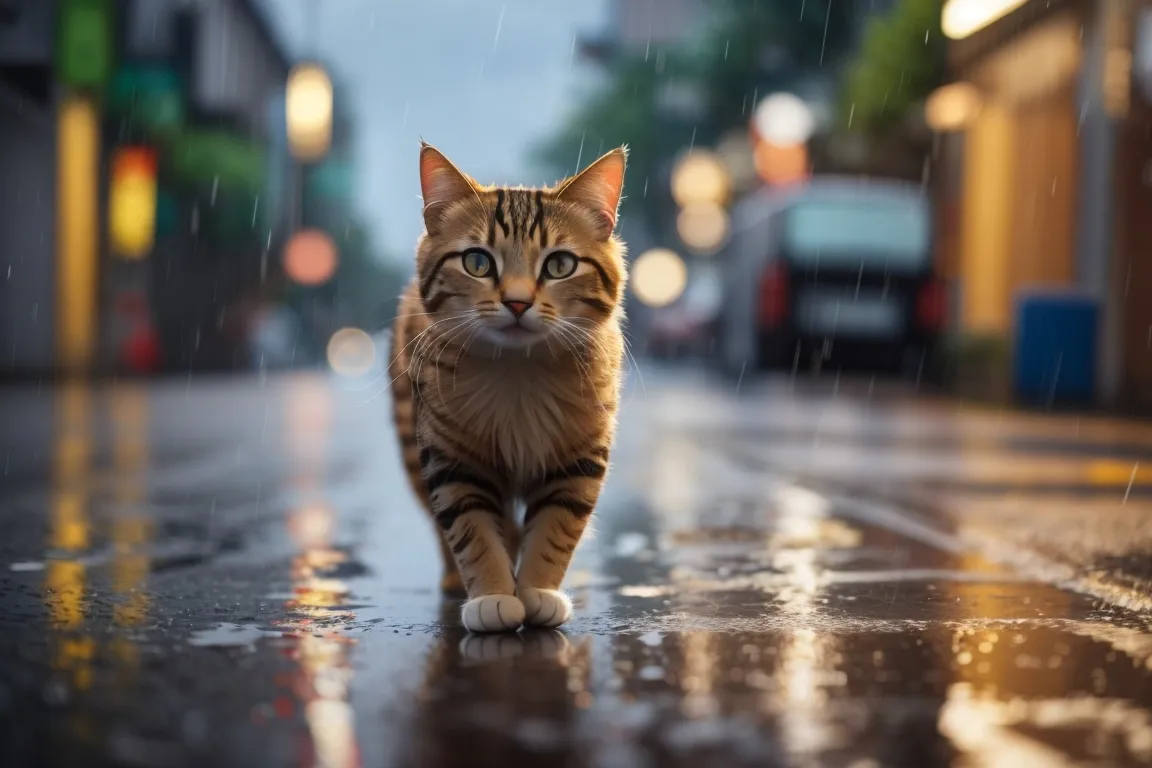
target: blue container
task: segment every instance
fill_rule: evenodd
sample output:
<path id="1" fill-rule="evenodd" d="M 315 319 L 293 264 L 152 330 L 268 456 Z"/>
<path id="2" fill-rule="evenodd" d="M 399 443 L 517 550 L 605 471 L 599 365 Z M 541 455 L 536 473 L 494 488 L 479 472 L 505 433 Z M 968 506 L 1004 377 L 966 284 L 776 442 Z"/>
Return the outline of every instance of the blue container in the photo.
<path id="1" fill-rule="evenodd" d="M 1095 299 L 1077 293 L 1034 292 L 1018 296 L 1016 306 L 1016 329 L 1014 363 L 1014 390 L 1018 399 L 1046 405 L 1057 403 L 1070 404 L 1089 404 L 1094 401 L 1096 388 L 1098 306 Z"/>

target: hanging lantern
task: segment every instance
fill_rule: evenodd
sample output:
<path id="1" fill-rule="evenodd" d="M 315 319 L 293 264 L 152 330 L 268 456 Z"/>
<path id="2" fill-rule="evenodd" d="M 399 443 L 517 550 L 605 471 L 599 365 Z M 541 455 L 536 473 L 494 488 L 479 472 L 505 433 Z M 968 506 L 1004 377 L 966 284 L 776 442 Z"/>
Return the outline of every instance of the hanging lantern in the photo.
<path id="1" fill-rule="evenodd" d="M 154 243 L 156 227 L 157 195 L 157 162 L 155 150 L 147 147 L 121 147 L 115 151 L 112 161 L 109 206 L 109 229 L 112 249 L 115 254 L 128 259 L 142 259 L 149 253 Z"/>
<path id="2" fill-rule="evenodd" d="M 320 64 L 306 63 L 295 66 L 289 76 L 286 88 L 286 129 L 291 152 L 298 160 L 311 162 L 321 159 L 327 152 L 331 143 L 333 115 L 333 85 L 326 71 Z"/>

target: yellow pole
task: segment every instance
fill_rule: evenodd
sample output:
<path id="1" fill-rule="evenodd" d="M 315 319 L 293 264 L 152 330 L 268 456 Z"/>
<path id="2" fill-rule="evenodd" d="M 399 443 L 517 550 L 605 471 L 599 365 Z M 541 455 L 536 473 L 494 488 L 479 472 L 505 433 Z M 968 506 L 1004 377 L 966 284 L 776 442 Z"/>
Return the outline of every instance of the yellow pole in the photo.
<path id="1" fill-rule="evenodd" d="M 98 192 L 100 149 L 100 123 L 96 105 L 90 97 L 72 94 L 64 98 L 58 110 L 57 189 L 58 210 L 57 231 L 57 305 L 55 314 L 57 327 L 57 360 L 61 369 L 68 374 L 82 374 L 90 371 L 94 361 L 97 335 L 97 294 L 99 227 L 98 218 Z"/>

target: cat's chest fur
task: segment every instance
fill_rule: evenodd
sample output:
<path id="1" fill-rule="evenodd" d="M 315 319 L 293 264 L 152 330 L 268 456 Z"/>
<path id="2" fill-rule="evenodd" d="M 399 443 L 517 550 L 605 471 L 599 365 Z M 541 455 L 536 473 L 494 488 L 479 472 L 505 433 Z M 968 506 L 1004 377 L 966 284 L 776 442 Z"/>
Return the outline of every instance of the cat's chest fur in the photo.
<path id="1" fill-rule="evenodd" d="M 468 444 L 484 454 L 496 466 L 505 468 L 516 483 L 583 456 L 603 436 L 611 432 L 611 416 L 605 411 L 604 402 L 612 398 L 612 393 L 594 387 L 587 371 L 542 360 L 463 360 L 452 374 L 440 371 L 438 392 L 427 396 L 438 398 L 454 423 L 463 430 Z"/>

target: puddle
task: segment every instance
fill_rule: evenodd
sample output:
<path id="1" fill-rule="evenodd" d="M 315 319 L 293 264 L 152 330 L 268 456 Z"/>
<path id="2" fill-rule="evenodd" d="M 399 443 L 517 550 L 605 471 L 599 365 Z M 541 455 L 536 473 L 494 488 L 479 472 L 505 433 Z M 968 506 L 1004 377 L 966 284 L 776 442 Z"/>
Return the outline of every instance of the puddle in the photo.
<path id="1" fill-rule="evenodd" d="M 284 639 L 284 633 L 275 631 L 261 629 L 255 625 L 247 624 L 234 624 L 225 622 L 211 629 L 197 631 L 192 634 L 188 641 L 190 645 L 201 647 L 219 647 L 242 648 L 254 650 L 257 641 L 267 638 Z"/>

